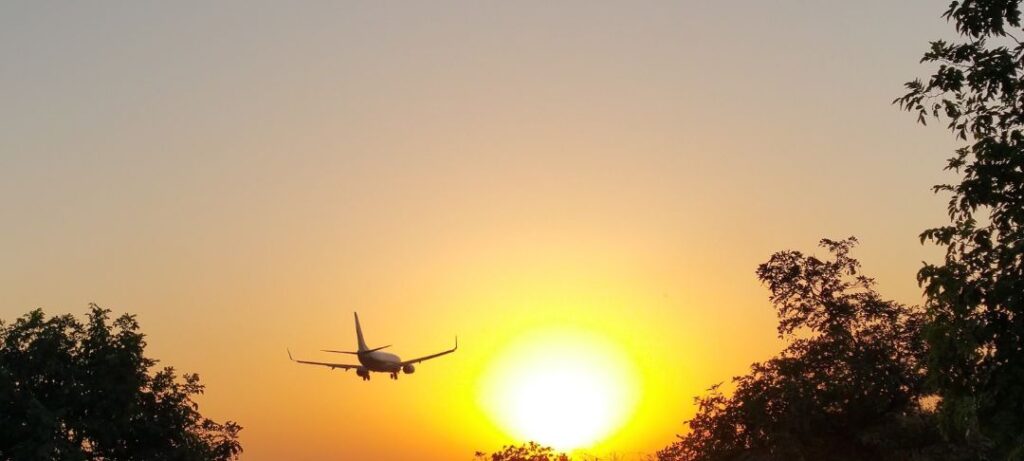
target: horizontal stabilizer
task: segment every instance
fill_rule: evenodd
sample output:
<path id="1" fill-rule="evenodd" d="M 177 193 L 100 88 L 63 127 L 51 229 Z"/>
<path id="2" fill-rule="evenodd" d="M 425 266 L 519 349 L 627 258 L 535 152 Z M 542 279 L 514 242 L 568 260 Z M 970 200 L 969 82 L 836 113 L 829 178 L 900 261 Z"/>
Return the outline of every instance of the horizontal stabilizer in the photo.
<path id="1" fill-rule="evenodd" d="M 350 354 L 357 355 L 362 353 L 366 353 L 378 351 L 392 346 L 390 344 L 385 346 L 379 347 L 359 352 L 351 351 L 326 350 L 320 350 L 324 352 Z"/>

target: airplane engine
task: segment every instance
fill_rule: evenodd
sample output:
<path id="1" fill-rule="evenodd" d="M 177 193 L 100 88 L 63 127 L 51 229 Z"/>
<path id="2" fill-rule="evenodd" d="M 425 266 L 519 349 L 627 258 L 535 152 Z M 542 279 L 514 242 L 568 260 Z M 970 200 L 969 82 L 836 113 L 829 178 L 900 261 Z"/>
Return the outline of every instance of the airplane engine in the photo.
<path id="1" fill-rule="evenodd" d="M 356 374 L 365 380 L 369 379 L 369 371 L 367 368 L 360 366 L 360 367 L 356 368 Z"/>
<path id="2" fill-rule="evenodd" d="M 415 367 L 411 364 L 407 364 L 402 367 L 402 371 L 406 374 L 410 374 L 414 373 L 415 369 Z"/>

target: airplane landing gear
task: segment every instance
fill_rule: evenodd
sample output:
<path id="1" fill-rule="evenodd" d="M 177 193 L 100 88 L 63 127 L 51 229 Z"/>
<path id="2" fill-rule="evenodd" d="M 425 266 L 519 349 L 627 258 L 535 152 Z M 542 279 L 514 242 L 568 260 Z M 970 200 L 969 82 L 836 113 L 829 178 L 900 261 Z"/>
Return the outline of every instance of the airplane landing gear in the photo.
<path id="1" fill-rule="evenodd" d="M 391 379 L 393 380 L 397 380 L 398 378 L 398 373 L 396 372 L 392 372 L 390 375 Z"/>

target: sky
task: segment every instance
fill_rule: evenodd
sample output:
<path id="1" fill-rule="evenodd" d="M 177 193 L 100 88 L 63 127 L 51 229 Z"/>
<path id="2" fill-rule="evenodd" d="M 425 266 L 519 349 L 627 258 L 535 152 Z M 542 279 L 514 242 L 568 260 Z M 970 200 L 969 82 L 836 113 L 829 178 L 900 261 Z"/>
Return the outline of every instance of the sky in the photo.
<path id="1" fill-rule="evenodd" d="M 939 126 L 921 127 L 891 104 L 908 80 L 928 73 L 917 61 L 931 39 L 949 36 L 951 28 L 940 17 L 946 2 L 873 0 L 861 2 L 781 0 L 769 2 L 263 2 L 2 2 L 0 14 L 0 317 L 8 321 L 32 309 L 84 315 L 90 302 L 139 316 L 153 358 L 201 376 L 208 390 L 199 400 L 205 416 L 242 424 L 243 459 L 465 459 L 524 439 L 500 414 L 513 398 L 499 389 L 554 361 L 601 364 L 620 395 L 612 428 L 586 448 L 595 453 L 648 454 L 672 442 L 695 410 L 691 398 L 778 352 L 773 311 L 753 271 L 775 251 L 793 249 L 820 254 L 819 238 L 859 237 L 856 253 L 885 295 L 908 304 L 921 302 L 915 274 L 922 261 L 939 259 L 940 251 L 918 242 L 918 233 L 945 220 L 945 200 L 928 189 L 950 178 L 941 169 L 957 142 Z M 352 374 L 289 363 L 285 349 L 304 359 L 343 360 L 317 351 L 355 347 L 351 312 L 359 311 L 370 346 L 389 344 L 405 358 L 443 350 L 458 334 L 460 349 L 392 382 L 382 375 L 364 383 Z"/>

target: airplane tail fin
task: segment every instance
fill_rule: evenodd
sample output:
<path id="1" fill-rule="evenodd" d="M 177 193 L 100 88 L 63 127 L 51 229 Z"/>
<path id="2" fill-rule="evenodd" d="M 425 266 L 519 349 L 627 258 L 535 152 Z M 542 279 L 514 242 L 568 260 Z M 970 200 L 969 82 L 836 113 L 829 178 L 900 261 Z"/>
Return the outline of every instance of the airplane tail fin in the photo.
<path id="1" fill-rule="evenodd" d="M 355 324 L 356 331 L 358 344 L 358 352 L 364 352 L 368 351 L 363 335 L 360 324 L 358 314 L 354 312 Z"/>

